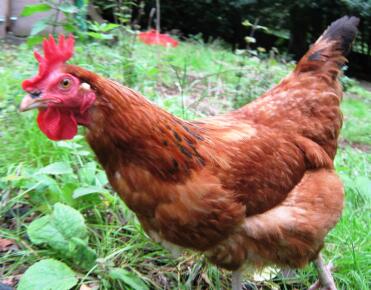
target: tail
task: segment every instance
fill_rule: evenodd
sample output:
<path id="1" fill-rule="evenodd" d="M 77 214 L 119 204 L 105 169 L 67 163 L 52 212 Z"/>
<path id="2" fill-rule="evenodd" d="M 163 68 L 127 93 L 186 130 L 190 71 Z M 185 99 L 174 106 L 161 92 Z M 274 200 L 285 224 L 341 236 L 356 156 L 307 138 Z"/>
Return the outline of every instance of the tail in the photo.
<path id="1" fill-rule="evenodd" d="M 358 30 L 357 27 L 359 23 L 359 19 L 356 17 L 352 17 L 344 16 L 331 24 L 303 57 L 299 62 L 295 70 L 295 73 L 300 73 L 314 71 L 322 74 L 327 77 L 331 77 L 332 80 L 336 79 L 339 74 L 341 67 L 345 64 L 347 60 L 345 56 L 350 52 L 351 46 Z"/>

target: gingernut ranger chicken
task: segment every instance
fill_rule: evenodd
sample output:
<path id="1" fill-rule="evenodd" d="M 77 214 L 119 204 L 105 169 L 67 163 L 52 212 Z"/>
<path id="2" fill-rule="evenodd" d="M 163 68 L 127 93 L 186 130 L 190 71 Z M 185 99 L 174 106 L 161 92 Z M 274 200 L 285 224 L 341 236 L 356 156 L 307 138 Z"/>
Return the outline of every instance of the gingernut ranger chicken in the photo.
<path id="1" fill-rule="evenodd" d="M 343 186 L 333 167 L 342 120 L 342 115 L 339 106 L 342 96 L 338 75 L 357 31 L 358 19 L 354 17 L 344 17 L 331 24 L 300 61 L 292 73 L 261 97 L 237 110 L 218 116 L 195 121 L 185 121 L 154 105 L 137 92 L 78 66 L 66 64 L 73 54 L 74 41 L 71 35 L 66 40 L 62 34 L 57 45 L 52 37 L 43 42 L 44 56 L 34 52 L 39 65 L 39 72 L 34 78 L 24 81 L 22 85 L 27 94 L 20 106 L 21 111 L 39 108 L 37 122 L 42 132 L 52 140 L 72 139 L 76 134 L 78 125 L 86 126 L 86 138 L 106 172 L 112 186 L 137 216 L 148 235 L 166 245 L 170 244 L 202 252 L 212 263 L 232 271 L 232 289 L 241 289 L 240 274 L 245 264 L 259 268 L 272 263 L 284 268 L 300 268 L 313 260 L 318 270 L 322 289 L 336 289 L 331 273 L 324 265 L 320 254 L 326 235 L 340 218 L 343 206 Z"/>

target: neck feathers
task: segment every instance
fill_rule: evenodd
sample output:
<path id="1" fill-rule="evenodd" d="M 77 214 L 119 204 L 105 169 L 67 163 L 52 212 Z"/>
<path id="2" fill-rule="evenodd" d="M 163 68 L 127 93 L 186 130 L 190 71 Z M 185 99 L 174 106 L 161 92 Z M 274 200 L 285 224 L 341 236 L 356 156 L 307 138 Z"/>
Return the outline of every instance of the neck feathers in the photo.
<path id="1" fill-rule="evenodd" d="M 116 82 L 109 80 L 78 67 L 68 65 L 69 73 L 78 77 L 81 81 L 89 83 L 92 88 L 96 93 L 97 99 L 91 111 L 91 122 L 87 136 L 88 141 L 106 170 L 118 170 L 120 166 L 132 164 L 142 167 L 162 179 L 177 181 L 184 178 L 190 174 L 191 170 L 203 167 L 205 163 L 204 158 L 199 154 L 197 149 L 199 144 L 203 139 L 199 128 L 172 115 L 153 104 L 136 92 Z"/>

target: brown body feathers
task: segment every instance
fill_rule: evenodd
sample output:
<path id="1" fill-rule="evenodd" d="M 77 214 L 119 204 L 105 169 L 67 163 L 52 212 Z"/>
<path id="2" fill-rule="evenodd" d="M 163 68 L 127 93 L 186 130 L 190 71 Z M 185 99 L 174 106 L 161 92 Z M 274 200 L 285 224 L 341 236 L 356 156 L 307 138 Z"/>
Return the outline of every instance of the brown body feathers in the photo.
<path id="1" fill-rule="evenodd" d="M 303 58 L 293 73 L 257 100 L 231 113 L 202 120 L 188 122 L 180 119 L 155 106 L 139 94 L 119 84 L 75 66 L 65 65 L 65 71 L 90 84 L 97 96 L 97 100 L 90 112 L 91 120 L 88 128 L 87 139 L 105 170 L 113 187 L 136 214 L 148 234 L 166 245 L 175 245 L 194 249 L 203 252 L 214 263 L 227 269 L 235 270 L 247 262 L 257 266 L 261 266 L 272 263 L 288 267 L 301 267 L 316 257 L 323 245 L 324 237 L 339 219 L 343 205 L 343 186 L 332 168 L 337 146 L 337 140 L 342 123 L 342 117 L 339 107 L 342 91 L 337 78 L 341 64 L 345 63 L 344 52 L 348 51 L 351 40 L 354 36 L 356 21 L 351 17 L 332 25 Z"/>

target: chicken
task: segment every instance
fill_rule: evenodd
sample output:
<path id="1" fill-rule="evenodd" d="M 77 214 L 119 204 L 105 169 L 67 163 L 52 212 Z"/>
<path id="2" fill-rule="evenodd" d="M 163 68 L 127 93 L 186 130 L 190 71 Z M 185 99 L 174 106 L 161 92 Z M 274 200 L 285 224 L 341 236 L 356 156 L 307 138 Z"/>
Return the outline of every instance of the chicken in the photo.
<path id="1" fill-rule="evenodd" d="M 22 87 L 28 94 L 21 103 L 20 111 L 39 108 L 37 121 L 42 132 L 52 140 L 72 139 L 76 134 L 78 125 L 86 126 L 86 138 L 106 172 L 111 185 L 137 217 L 150 237 L 168 247 L 189 248 L 202 253 L 215 265 L 232 271 L 232 289 L 241 289 L 240 275 L 246 264 L 257 268 L 272 264 L 285 268 L 300 268 L 313 261 L 317 267 L 322 289 L 336 289 L 334 281 L 320 254 L 327 234 L 340 218 L 343 206 L 343 186 L 333 167 L 342 117 L 339 105 L 342 95 L 338 75 L 357 31 L 358 19 L 354 17 L 343 17 L 332 24 L 302 58 L 293 72 L 278 85 L 256 100 L 237 110 L 226 114 L 194 121 L 185 121 L 159 108 L 131 89 L 80 67 L 65 62 L 72 57 L 74 42 L 72 36 L 66 39 L 61 34 L 58 46 L 52 36 L 43 42 L 44 56 L 34 52 L 39 64 L 39 74 L 23 82 Z"/>

